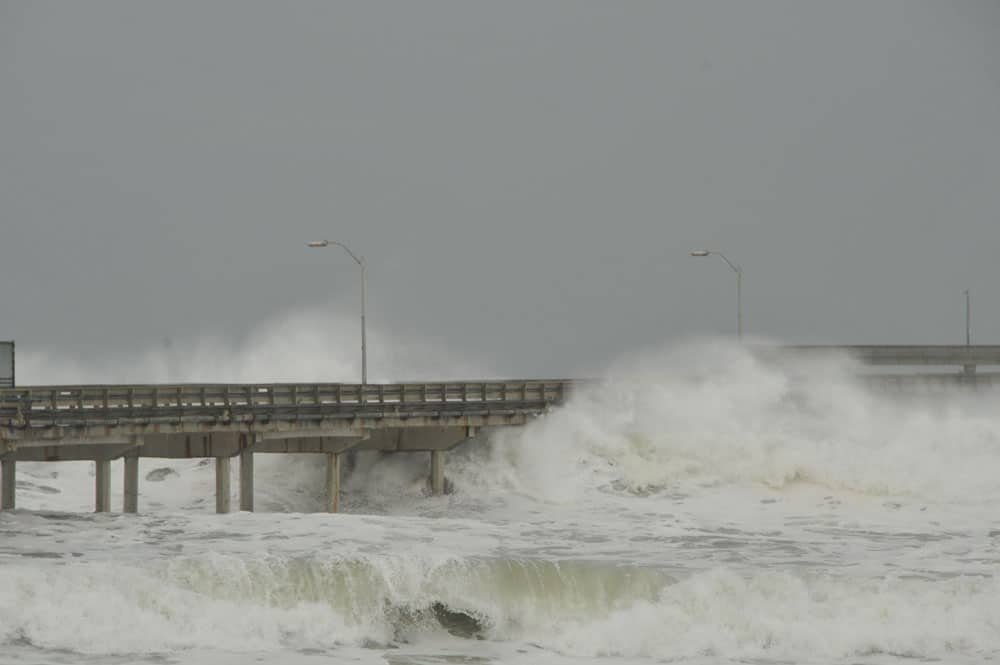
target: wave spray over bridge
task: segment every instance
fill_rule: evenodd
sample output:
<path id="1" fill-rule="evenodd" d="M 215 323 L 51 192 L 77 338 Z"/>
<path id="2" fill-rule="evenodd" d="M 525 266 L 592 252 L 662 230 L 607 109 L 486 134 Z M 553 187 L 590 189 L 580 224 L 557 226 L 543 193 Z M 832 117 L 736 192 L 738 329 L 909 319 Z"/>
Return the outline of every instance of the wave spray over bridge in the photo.
<path id="1" fill-rule="evenodd" d="M 0 663 L 34 662 L 69 653 L 75 662 L 280 662 L 441 663 L 715 662 L 910 663 L 915 658 L 971 663 L 1000 656 L 995 502 L 1000 498 L 1000 423 L 988 371 L 939 368 L 942 379 L 858 378 L 862 368 L 843 353 L 813 355 L 785 364 L 725 342 L 700 342 L 639 354 L 622 360 L 591 382 L 500 382 L 370 385 L 362 395 L 353 384 L 254 384 L 133 386 L 132 400 L 109 385 L 49 397 L 33 388 L 25 425 L 7 426 L 5 443 L 17 453 L 17 510 L 1 512 Z M 282 448 L 293 453 L 257 455 L 255 510 L 215 515 L 219 459 Z M 98 474 L 107 474 L 113 489 L 123 488 L 130 451 L 136 451 L 138 514 L 93 512 Z M 434 493 L 434 462 L 421 436 L 447 442 L 448 493 Z M 328 515 L 328 456 L 351 454 L 342 468 L 341 513 Z M 83 461 L 41 462 L 52 448 Z M 198 432 L 177 432 L 179 418 L 190 418 Z M 182 436 L 192 455 L 162 455 L 179 445 Z M 105 472 L 94 455 L 111 451 Z M 170 416 L 153 416 L 149 409 L 175 410 Z M 322 447 L 352 441 L 340 452 Z"/>

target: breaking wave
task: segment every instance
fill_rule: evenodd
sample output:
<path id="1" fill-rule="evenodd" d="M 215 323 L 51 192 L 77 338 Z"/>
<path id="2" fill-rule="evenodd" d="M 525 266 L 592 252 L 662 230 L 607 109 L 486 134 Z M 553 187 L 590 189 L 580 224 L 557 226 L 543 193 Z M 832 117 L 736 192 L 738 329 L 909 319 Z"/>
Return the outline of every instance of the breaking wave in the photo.
<path id="1" fill-rule="evenodd" d="M 1000 464 L 1000 417 L 985 398 L 946 394 L 930 399 L 900 399 L 870 392 L 855 381 L 857 368 L 845 359 L 789 367 L 768 363 L 741 348 L 722 343 L 698 343 L 644 356 L 611 369 L 606 380 L 576 396 L 569 404 L 520 430 L 494 432 L 487 459 L 471 449 L 460 467 L 453 466 L 457 487 L 500 486 L 550 500 L 571 500 L 595 488 L 646 495 L 662 492 L 697 492 L 725 485 L 746 485 L 778 489 L 808 483 L 834 491 L 879 496 L 910 496 L 932 501 L 980 500 L 985 496 L 1000 498 L 1000 477 L 992 471 Z"/>
<path id="2" fill-rule="evenodd" d="M 426 559 L 400 556 L 341 559 L 265 557 L 250 559 L 222 554 L 162 561 L 143 568 L 90 563 L 7 568 L 0 582 L 0 640 L 87 654 L 148 653 L 203 648 L 242 652 L 293 648 L 327 649 L 342 645 L 377 646 L 416 642 L 440 632 L 467 639 L 519 640 L 568 655 L 669 657 L 796 658 L 805 654 L 833 658 L 880 653 L 922 657 L 953 655 L 982 656 L 1000 651 L 1000 588 L 994 579 L 854 579 L 776 571 L 743 576 L 726 569 L 708 570 L 679 581 L 656 569 L 572 561 Z"/>

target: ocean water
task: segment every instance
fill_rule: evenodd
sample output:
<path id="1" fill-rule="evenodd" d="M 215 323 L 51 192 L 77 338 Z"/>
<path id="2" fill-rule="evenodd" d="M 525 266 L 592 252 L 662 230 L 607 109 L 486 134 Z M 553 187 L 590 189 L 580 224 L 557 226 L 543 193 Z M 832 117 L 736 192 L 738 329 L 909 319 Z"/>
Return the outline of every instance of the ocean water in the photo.
<path id="1" fill-rule="evenodd" d="M 141 515 L 94 514 L 92 463 L 18 464 L 17 512 L 0 514 L 0 663 L 389 663 L 557 663 L 979 663 L 1000 658 L 1000 416 L 995 395 L 879 397 L 854 386 L 847 361 L 784 368 L 765 365 L 740 348 L 720 342 L 699 342 L 634 354 L 606 369 L 604 383 L 524 428 L 486 432 L 447 455 L 446 472 L 455 492 L 443 497 L 427 496 L 428 455 L 358 453 L 345 477 L 342 514 L 322 514 L 322 457 L 257 455 L 257 513 L 214 514 L 214 466 L 197 460 L 141 460 L 140 503 Z M 114 509 L 121 509 L 121 468 L 114 467 Z M 59 362 L 27 358 L 41 374 Z"/>

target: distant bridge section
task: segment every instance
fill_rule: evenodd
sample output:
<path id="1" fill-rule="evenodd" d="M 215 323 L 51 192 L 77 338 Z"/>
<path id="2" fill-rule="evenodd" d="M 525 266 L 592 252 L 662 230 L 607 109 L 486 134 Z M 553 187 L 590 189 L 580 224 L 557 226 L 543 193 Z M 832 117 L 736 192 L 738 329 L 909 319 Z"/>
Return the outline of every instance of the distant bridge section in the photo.
<path id="1" fill-rule="evenodd" d="M 1000 345 L 844 345 L 840 346 L 828 345 L 797 345 L 791 346 L 773 347 L 780 353 L 792 356 L 799 354 L 815 356 L 828 355 L 848 356 L 866 365 L 885 366 L 959 366 L 968 372 L 974 371 L 975 367 L 981 365 L 1000 365 Z"/>
<path id="2" fill-rule="evenodd" d="M 857 379 L 860 384 L 878 392 L 932 395 L 957 391 L 981 391 L 1000 390 L 1000 371 L 987 372 L 977 371 L 978 366 L 1000 366 L 1000 345 L 792 345 L 784 346 L 757 347 L 753 350 L 764 359 L 795 363 L 803 359 L 845 358 L 872 370 L 859 372 Z"/>

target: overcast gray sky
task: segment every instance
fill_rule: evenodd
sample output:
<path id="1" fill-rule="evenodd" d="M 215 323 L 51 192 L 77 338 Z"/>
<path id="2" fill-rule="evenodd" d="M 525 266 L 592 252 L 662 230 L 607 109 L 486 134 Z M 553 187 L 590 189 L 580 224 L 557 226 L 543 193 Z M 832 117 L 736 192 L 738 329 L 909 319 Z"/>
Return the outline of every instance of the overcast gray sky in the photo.
<path id="1" fill-rule="evenodd" d="M 690 248 L 717 249 L 744 267 L 745 331 L 795 343 L 963 343 L 966 287 L 972 290 L 974 342 L 1000 343 L 1000 3 L 995 1 L 653 2 L 520 1 L 492 2 L 4 1 L 0 3 L 0 337 L 70 358 L 188 344 L 206 335 L 238 342 L 301 309 L 348 312 L 334 321 L 349 341 L 357 336 L 358 268 L 341 252 L 305 248 L 314 236 L 341 239 L 369 260 L 369 331 L 382 345 L 416 339 L 510 376 L 579 375 L 628 351 L 700 335 L 734 332 L 735 277 L 721 260 L 689 258 Z"/>

